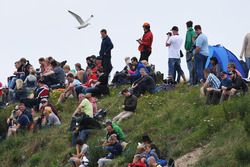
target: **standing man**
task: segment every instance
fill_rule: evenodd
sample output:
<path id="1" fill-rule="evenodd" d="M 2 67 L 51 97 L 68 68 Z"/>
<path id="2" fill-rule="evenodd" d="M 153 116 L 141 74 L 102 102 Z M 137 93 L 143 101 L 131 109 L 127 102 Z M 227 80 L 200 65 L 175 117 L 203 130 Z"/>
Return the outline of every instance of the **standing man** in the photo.
<path id="1" fill-rule="evenodd" d="M 240 57 L 242 60 L 244 55 L 245 57 L 246 62 L 247 64 L 249 70 L 250 68 L 250 33 L 246 34 L 246 35 L 244 39 L 243 45 Z"/>
<path id="2" fill-rule="evenodd" d="M 186 58 L 187 65 L 189 72 L 189 84 L 191 85 L 195 84 L 194 73 L 194 63 L 192 57 L 193 59 L 193 54 L 192 52 L 194 43 L 193 40 L 194 42 L 194 37 L 196 36 L 194 31 L 193 28 L 193 23 L 192 21 L 188 21 L 187 23 L 186 21 L 186 25 L 187 29 L 185 42 Z"/>
<path id="3" fill-rule="evenodd" d="M 168 67 L 168 75 L 171 76 L 175 81 L 175 70 L 177 71 L 179 76 L 183 76 L 182 77 L 185 83 L 186 81 L 186 79 L 184 73 L 181 68 L 180 52 L 181 48 L 182 42 L 183 41 L 179 35 L 178 31 L 179 31 L 178 27 L 177 26 L 173 26 L 171 30 L 172 32 L 173 33 L 169 32 L 167 33 L 168 37 L 167 39 L 166 46 L 167 47 L 169 48 L 169 52 Z"/>
<path id="4" fill-rule="evenodd" d="M 141 55 L 140 56 L 140 60 L 138 61 L 146 60 L 148 63 L 148 59 L 151 53 L 152 49 L 153 35 L 150 29 L 150 24 L 146 22 L 143 25 L 144 34 L 142 38 L 137 40 L 137 41 L 139 44 L 138 50 L 139 50 Z"/>
<path id="5" fill-rule="evenodd" d="M 100 52 L 99 51 L 99 56 L 100 56 L 102 60 L 102 64 L 104 71 L 104 73 L 108 76 L 112 70 L 113 66 L 112 68 L 111 59 L 111 51 L 113 48 L 113 44 L 111 40 L 107 34 L 107 33 L 106 29 L 102 29 L 100 32 L 101 34 L 102 40 Z"/>
<path id="6" fill-rule="evenodd" d="M 208 55 L 209 55 L 208 42 L 207 36 L 206 35 L 202 33 L 202 30 L 200 25 L 197 25 L 194 27 L 197 37 L 195 41 L 195 45 L 196 47 L 194 51 L 194 54 L 196 74 L 199 82 L 204 82 L 205 79 L 204 78 L 203 70 L 204 70 Z"/>

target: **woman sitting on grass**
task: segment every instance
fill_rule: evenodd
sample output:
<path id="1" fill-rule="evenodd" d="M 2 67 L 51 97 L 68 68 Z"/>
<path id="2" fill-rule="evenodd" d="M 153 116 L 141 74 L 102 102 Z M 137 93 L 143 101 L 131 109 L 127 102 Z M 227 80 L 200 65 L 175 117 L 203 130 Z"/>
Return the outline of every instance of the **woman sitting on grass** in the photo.
<path id="1" fill-rule="evenodd" d="M 49 127 L 54 125 L 58 126 L 61 125 L 61 121 L 59 119 L 52 110 L 52 108 L 48 106 L 46 108 L 45 106 L 44 112 L 45 118 L 46 118 L 44 123 L 43 124 L 44 126 Z"/>

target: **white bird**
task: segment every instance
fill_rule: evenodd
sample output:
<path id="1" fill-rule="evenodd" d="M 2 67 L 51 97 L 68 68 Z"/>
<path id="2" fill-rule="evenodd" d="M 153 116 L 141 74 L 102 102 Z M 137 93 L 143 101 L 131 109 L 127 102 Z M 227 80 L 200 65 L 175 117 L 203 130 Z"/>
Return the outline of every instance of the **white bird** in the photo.
<path id="1" fill-rule="evenodd" d="M 87 26 L 91 24 L 89 22 L 90 20 L 90 19 L 94 17 L 93 15 L 89 16 L 91 17 L 89 18 L 85 21 L 84 22 L 80 16 L 76 14 L 71 11 L 68 10 L 69 13 L 76 18 L 76 19 L 80 24 L 80 26 L 76 27 L 79 29 L 87 27 Z"/>

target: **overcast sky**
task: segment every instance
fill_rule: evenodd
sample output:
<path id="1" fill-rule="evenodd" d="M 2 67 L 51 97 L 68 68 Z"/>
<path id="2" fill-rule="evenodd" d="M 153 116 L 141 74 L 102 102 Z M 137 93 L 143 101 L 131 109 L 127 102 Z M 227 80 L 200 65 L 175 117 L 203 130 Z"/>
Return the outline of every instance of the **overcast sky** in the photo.
<path id="1" fill-rule="evenodd" d="M 5 82 L 7 76 L 11 75 L 14 70 L 14 62 L 22 57 L 28 58 L 33 66 L 38 67 L 38 58 L 43 57 L 52 56 L 60 61 L 67 60 L 71 66 L 78 62 L 82 63 L 84 68 L 86 67 L 85 62 L 86 57 L 93 54 L 98 55 L 101 41 L 99 30 L 105 27 L 114 44 L 114 48 L 112 52 L 112 62 L 114 67 L 113 72 L 122 69 L 124 65 L 124 57 L 129 56 L 135 56 L 139 57 L 138 46 L 136 40 L 143 35 L 142 23 L 146 21 L 151 24 L 151 29 L 154 35 L 153 50 L 149 60 L 156 65 L 157 70 L 167 73 L 168 50 L 165 46 L 166 34 L 174 24 L 180 28 L 180 34 L 184 39 L 186 31 L 185 24 L 187 20 L 193 20 L 194 24 L 200 24 L 208 37 L 209 45 L 222 44 L 238 56 L 240 52 L 243 40 L 246 33 L 250 32 L 249 10 L 250 0 L 211 0 L 207 1 L 195 0 L 184 1 L 178 0 L 173 1 L 161 0 L 150 1 L 148 0 L 109 0 L 105 1 L 95 0 L 88 1 L 78 0 L 0 0 L 0 20 L 1 24 L 0 33 L 0 81 Z M 71 10 L 80 15 L 84 19 L 88 18 L 92 13 L 94 17 L 91 21 L 91 25 L 85 29 L 79 30 L 75 28 L 78 24 L 76 20 L 66 11 Z M 185 59 L 182 59 L 182 65 L 187 74 Z"/>

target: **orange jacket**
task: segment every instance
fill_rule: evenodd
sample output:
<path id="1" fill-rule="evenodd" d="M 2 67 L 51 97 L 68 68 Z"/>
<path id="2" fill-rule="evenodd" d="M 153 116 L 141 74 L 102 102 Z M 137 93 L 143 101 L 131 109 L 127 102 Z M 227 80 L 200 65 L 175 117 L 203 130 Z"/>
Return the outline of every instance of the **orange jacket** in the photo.
<path id="1" fill-rule="evenodd" d="M 141 52 L 146 50 L 151 51 L 152 49 L 151 45 L 152 46 L 153 39 L 153 35 L 151 31 L 147 31 L 149 32 L 144 33 L 143 38 L 142 36 L 141 42 L 138 48 L 139 51 Z"/>

